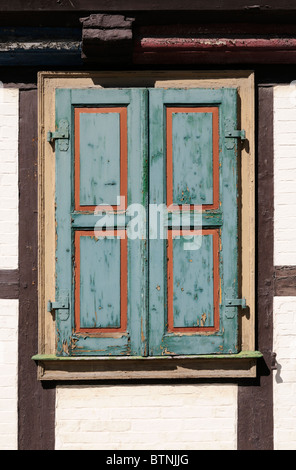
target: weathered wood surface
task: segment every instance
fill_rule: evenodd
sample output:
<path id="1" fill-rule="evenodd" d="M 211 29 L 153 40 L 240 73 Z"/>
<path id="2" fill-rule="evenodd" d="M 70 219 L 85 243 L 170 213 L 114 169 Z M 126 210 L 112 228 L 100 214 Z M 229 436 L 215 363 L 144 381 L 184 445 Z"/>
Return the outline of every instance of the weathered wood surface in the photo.
<path id="1" fill-rule="evenodd" d="M 172 150 L 172 158 L 173 176 L 173 200 L 175 204 L 194 204 L 201 205 L 213 203 L 213 144 L 212 113 L 208 112 L 195 112 L 196 108 L 175 109 L 171 116 L 171 141 L 168 141 L 168 145 Z"/>
<path id="2" fill-rule="evenodd" d="M 17 270 L 0 270 L 0 299 L 17 299 L 19 295 L 19 271 Z"/>
<path id="3" fill-rule="evenodd" d="M 134 63 L 145 64 L 154 63 L 172 64 L 183 63 L 193 64 L 224 63 L 250 63 L 254 64 L 275 63 L 295 63 L 296 55 L 296 32 L 294 24 L 281 24 L 276 27 L 272 24 L 233 23 L 217 24 L 213 23 L 199 24 L 175 24 L 144 26 L 139 25 L 134 31 L 134 48 L 133 57 Z"/>
<path id="4" fill-rule="evenodd" d="M 84 189 L 88 187 L 89 179 L 94 187 L 126 179 L 127 197 L 126 205 L 141 204 L 146 208 L 147 189 L 146 184 L 147 163 L 146 152 L 146 131 L 147 90 L 139 89 L 95 89 L 89 90 L 61 89 L 56 91 L 56 120 L 67 119 L 73 130 L 72 107 L 87 109 L 91 118 L 100 117 L 94 121 L 80 122 L 80 127 L 76 125 L 74 133 L 81 132 L 85 143 L 78 146 L 81 157 L 81 165 L 76 165 L 78 184 L 73 187 L 71 177 L 74 159 L 74 137 L 65 151 L 55 148 L 56 160 L 56 299 L 62 293 L 68 293 L 70 300 L 69 313 L 64 315 L 62 311 L 56 310 L 57 351 L 59 355 L 134 355 L 145 354 L 147 338 L 146 334 L 147 314 L 146 302 L 147 294 L 145 290 L 146 276 L 147 245 L 145 241 L 146 233 L 133 240 L 128 240 L 128 246 L 122 241 L 120 245 L 120 256 L 115 260 L 116 252 L 111 255 L 110 247 L 102 252 L 97 252 L 103 243 L 99 238 L 89 244 L 90 237 L 96 237 L 97 227 L 93 226 L 91 232 L 85 232 L 83 238 L 76 221 L 76 228 L 71 225 L 71 213 L 73 208 L 74 190 L 77 190 L 79 202 L 92 203 L 94 212 L 97 204 L 116 204 L 119 184 L 111 185 L 113 192 L 93 192 L 84 199 Z M 119 119 L 113 120 L 121 106 L 125 108 L 126 132 L 119 132 Z M 84 292 L 84 286 L 89 284 L 90 276 L 93 289 L 98 291 L 96 296 Z M 100 180 L 94 178 L 97 156 L 100 161 Z M 91 168 L 92 174 L 81 171 L 83 166 L 89 165 L 89 159 L 95 159 Z M 85 217 L 89 220 L 89 212 L 80 205 L 80 222 Z M 99 305 L 98 293 L 104 288 L 105 300 L 103 304 Z M 106 106 L 115 112 L 97 112 L 99 104 L 106 110 Z M 113 223 L 106 227 L 106 238 L 114 236 L 108 233 L 108 229 L 113 229 Z M 80 284 L 74 295 L 71 286 Z M 147 222 L 141 214 L 141 223 L 144 227 Z M 94 280 L 94 274 L 100 266 L 100 272 Z M 107 280 L 115 280 L 107 287 Z M 128 248 L 128 255 L 121 256 Z M 97 140 L 105 143 L 99 146 Z M 89 251 L 85 251 L 87 241 Z M 73 255 L 75 251 L 75 261 L 73 265 Z M 88 148 L 95 150 L 89 152 Z M 100 262 L 104 259 L 104 265 Z"/>
<path id="5" fill-rule="evenodd" d="M 212 215 L 214 198 L 203 192 L 205 179 L 210 182 L 209 193 L 213 195 L 216 189 L 214 183 L 218 188 L 218 202 L 223 215 L 223 224 L 219 230 L 210 231 L 207 225 L 203 226 L 202 236 L 215 233 L 218 237 L 212 245 L 205 243 L 207 254 L 202 251 L 205 266 L 212 263 L 214 276 L 210 293 L 209 270 L 197 263 L 196 252 L 188 250 L 187 255 L 191 254 L 192 269 L 202 269 L 200 279 L 194 274 L 191 282 L 196 285 L 195 294 L 199 288 L 208 294 L 212 300 L 209 311 L 206 305 L 197 301 L 190 302 L 190 291 L 195 288 L 188 281 L 186 270 L 180 251 L 177 259 L 171 244 L 170 253 L 166 252 L 166 237 L 158 234 L 149 240 L 149 302 L 150 306 L 149 329 L 149 355 L 192 354 L 234 352 L 239 350 L 237 332 L 238 308 L 225 308 L 225 298 L 238 298 L 237 239 L 238 230 L 237 219 L 238 215 L 237 200 L 237 146 L 232 139 L 226 138 L 227 130 L 237 129 L 237 92 L 233 89 L 213 89 L 191 88 L 186 90 L 182 89 L 165 89 L 149 90 L 149 102 L 150 204 L 159 205 L 171 202 L 166 200 L 165 181 L 170 179 L 173 204 L 194 203 L 194 197 L 189 201 L 188 193 L 194 196 L 198 185 L 197 204 L 206 198 L 202 210 Z M 164 110 L 172 107 L 175 117 L 181 115 L 171 136 L 167 139 L 167 121 Z M 207 115 L 214 115 L 213 109 L 219 105 L 219 138 L 217 128 L 214 133 L 213 117 L 209 120 Z M 195 188 L 189 180 L 186 174 L 195 172 L 199 175 Z M 179 322 L 170 321 L 172 334 L 167 329 L 167 318 L 173 318 L 176 312 Z M 185 324 L 185 311 L 188 315 L 189 303 L 192 310 L 190 317 L 191 326 Z M 185 293 L 180 292 L 181 287 L 174 283 L 173 277 L 185 280 L 181 283 Z M 217 161 L 214 157 L 214 147 L 218 141 L 220 152 Z M 192 126 L 196 127 L 195 115 L 200 116 L 197 132 L 192 130 Z M 213 328 L 204 320 L 206 314 L 207 319 L 214 318 Z M 218 179 L 214 178 L 214 166 L 219 167 Z M 219 259 L 218 274 L 216 271 L 217 263 L 214 259 Z M 205 157 L 198 159 L 201 150 Z M 211 113 L 204 112 L 208 105 Z M 171 160 L 171 165 L 167 167 L 167 160 Z M 212 145 L 206 145 L 210 138 Z M 195 315 L 194 330 L 192 323 Z M 174 327 L 178 327 L 178 332 L 174 331 Z M 182 150 L 189 145 L 189 150 Z M 202 113 L 195 112 L 200 108 Z"/>
<path id="6" fill-rule="evenodd" d="M 253 250 L 254 229 L 253 210 L 254 198 L 253 186 L 254 182 L 253 175 L 254 168 L 253 164 L 254 154 L 252 109 L 254 109 L 253 96 L 253 73 L 248 71 L 228 71 L 212 72 L 180 71 L 136 72 L 131 71 L 118 73 L 108 72 L 82 72 L 74 73 L 48 72 L 40 74 L 40 171 L 39 175 L 40 183 L 40 238 L 42 242 L 40 246 L 40 334 L 40 352 L 55 353 L 54 328 L 54 317 L 47 314 L 45 298 L 54 298 L 54 288 L 52 284 L 55 277 L 54 270 L 55 229 L 53 212 L 54 204 L 54 188 L 52 184 L 54 177 L 54 156 L 51 145 L 42 142 L 42 129 L 53 129 L 55 121 L 54 104 L 55 88 L 62 88 L 118 87 L 125 86 L 168 88 L 200 88 L 238 87 L 240 99 L 242 104 L 242 126 L 246 131 L 249 144 L 242 149 L 243 154 L 242 163 L 242 191 L 243 209 L 241 213 L 243 224 L 247 229 L 242 235 L 243 264 L 242 291 L 250 307 L 247 314 L 241 318 L 241 338 L 243 350 L 250 350 L 254 348 L 254 260 L 250 255 Z M 95 222 L 88 219 L 89 215 L 85 215 L 85 224 L 80 220 L 73 220 L 73 228 L 82 227 L 87 228 Z M 216 225 L 222 222 L 217 215 Z"/>
<path id="7" fill-rule="evenodd" d="M 80 114 L 80 128 L 76 130 L 80 144 L 80 156 L 79 175 L 74 177 L 80 177 L 79 206 L 95 206 L 99 204 L 113 205 L 117 205 L 117 198 L 121 196 L 120 187 L 120 113 L 105 110 L 105 114 L 96 110 L 92 113 L 86 112 Z"/>
<path id="8" fill-rule="evenodd" d="M 274 296 L 296 296 L 296 266 L 276 266 L 274 276 Z"/>
<path id="9" fill-rule="evenodd" d="M 52 65 L 75 65 L 79 66 L 81 62 L 81 29 L 76 27 L 69 28 L 59 27 L 54 28 L 50 27 L 29 26 L 13 27 L 6 27 L 0 26 L 0 35 L 1 39 L 0 50 L 0 65 L 14 66 L 21 65 L 27 66 L 34 65 L 41 65 L 45 66 Z"/>
<path id="10" fill-rule="evenodd" d="M 259 362 L 258 373 L 258 380 L 252 384 L 242 382 L 238 389 L 238 450 L 273 450 L 273 376 L 271 372 L 271 356 L 273 345 L 273 310 L 274 282 L 273 247 L 274 234 L 273 229 L 274 206 L 273 155 L 273 88 L 261 86 L 258 90 L 258 203 L 257 264 L 258 268 L 257 277 L 257 317 L 256 321 L 258 334 L 257 347 L 263 354 L 263 359 Z"/>
<path id="11" fill-rule="evenodd" d="M 229 355 L 218 355 L 186 358 L 182 357 L 146 358 L 119 357 L 106 359 L 95 357 L 73 358 L 69 357 L 59 358 L 55 356 L 36 356 L 32 358 L 38 362 L 39 377 L 42 381 L 59 380 L 136 380 L 155 379 L 159 380 L 176 379 L 225 378 L 231 378 L 234 380 L 241 378 L 250 378 L 256 376 L 256 366 L 257 362 L 262 356 L 260 352 L 254 352 L 246 351 L 233 356 Z"/>
<path id="12" fill-rule="evenodd" d="M 19 229 L 20 233 L 19 244 L 19 277 L 20 281 L 19 304 L 18 359 L 18 446 L 19 450 L 47 450 L 54 449 L 55 389 L 51 386 L 43 387 L 37 379 L 36 367 L 31 357 L 38 349 L 38 262 L 37 197 L 37 138 L 38 134 L 37 90 L 20 90 L 19 125 Z"/>
<path id="13" fill-rule="evenodd" d="M 22 0 L 6 0 L 1 3 L 0 11 L 90 11 L 129 11 L 133 10 L 138 11 L 162 10 L 197 11 L 226 11 L 257 12 L 296 11 L 296 6 L 289 0 L 284 0 L 279 4 L 277 0 L 257 0 L 255 5 L 253 1 L 241 0 L 227 0 L 223 2 L 219 0 L 212 0 L 210 5 L 202 0 L 184 0 L 180 2 L 177 0 L 154 0 L 153 2 L 146 0 L 139 1 L 137 0 L 99 0 L 77 0 L 73 1 L 59 0 L 30 0 L 26 2 Z"/>
<path id="14" fill-rule="evenodd" d="M 200 248 L 197 250 L 186 250 L 186 244 L 188 241 L 183 237 L 177 238 L 172 240 L 172 253 L 168 255 L 174 259 L 172 265 L 176 267 L 174 275 L 170 287 L 169 295 L 171 295 L 173 314 L 172 330 L 180 328 L 186 329 L 195 327 L 196 333 L 199 327 L 214 327 L 214 312 L 215 308 L 214 301 L 215 294 L 213 276 L 216 274 L 213 268 L 213 258 L 218 256 L 213 247 L 213 234 L 205 232 L 204 235 L 196 235 L 200 239 Z"/>
<path id="15" fill-rule="evenodd" d="M 122 15 L 92 14 L 89 17 L 81 18 L 82 28 L 82 58 L 87 62 L 99 62 L 104 63 L 116 60 L 116 64 L 123 61 L 131 61 L 132 57 L 133 43 L 133 34 L 132 27 L 134 19 L 130 18 L 126 18 Z"/>
<path id="16" fill-rule="evenodd" d="M 96 238 L 91 234 L 83 236 L 83 232 L 80 232 L 80 272 L 77 272 L 76 282 L 80 282 L 80 302 L 78 306 L 80 313 L 80 328 L 91 331 L 98 328 L 104 330 L 111 328 L 117 329 L 121 327 L 120 309 L 120 297 L 125 295 L 121 290 L 120 281 L 121 277 L 120 248 L 120 238 Z"/>

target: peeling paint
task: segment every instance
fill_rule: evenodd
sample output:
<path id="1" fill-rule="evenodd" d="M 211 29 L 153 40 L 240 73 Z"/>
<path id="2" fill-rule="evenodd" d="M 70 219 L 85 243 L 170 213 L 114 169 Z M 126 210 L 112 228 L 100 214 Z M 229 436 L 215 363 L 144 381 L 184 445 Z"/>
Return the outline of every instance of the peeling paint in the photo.
<path id="1" fill-rule="evenodd" d="M 69 355 L 69 351 L 68 342 L 65 340 L 63 340 L 62 346 L 64 354 L 68 355 L 67 356 Z"/>
<path id="2" fill-rule="evenodd" d="M 16 50 L 23 51 L 40 51 L 45 50 L 68 51 L 80 51 L 81 47 L 80 41 L 69 41 L 71 40 L 63 41 L 64 40 L 58 41 L 48 41 L 41 40 L 32 42 L 26 41 L 11 42 L 13 41 L 4 42 L 0 43 L 0 52 L 15 52 Z"/>
<path id="3" fill-rule="evenodd" d="M 200 324 L 200 325 L 202 328 L 205 324 L 207 317 L 206 313 L 203 313 L 201 317 Z"/>

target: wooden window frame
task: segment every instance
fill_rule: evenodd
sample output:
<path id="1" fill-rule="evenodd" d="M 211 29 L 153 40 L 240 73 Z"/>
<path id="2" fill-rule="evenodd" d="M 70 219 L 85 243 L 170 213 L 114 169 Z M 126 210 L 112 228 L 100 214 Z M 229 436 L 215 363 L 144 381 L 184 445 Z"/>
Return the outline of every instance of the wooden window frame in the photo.
<path id="1" fill-rule="evenodd" d="M 38 257 L 39 295 L 38 354 L 33 357 L 38 366 L 38 379 L 43 380 L 170 379 L 215 378 L 239 378 L 256 377 L 258 359 L 263 355 L 255 349 L 255 148 L 254 144 L 255 130 L 254 75 L 253 71 L 227 71 L 149 71 L 109 72 L 39 72 L 38 77 L 39 131 L 38 172 L 38 215 Z M 47 311 L 47 301 L 55 299 L 55 205 L 55 161 L 54 146 L 47 142 L 46 137 L 47 131 L 55 129 L 55 92 L 57 88 L 80 88 L 131 87 L 136 86 L 162 88 L 208 88 L 233 87 L 238 90 L 240 110 L 240 128 L 245 130 L 247 139 L 240 153 L 239 166 L 239 180 L 241 188 L 239 206 L 239 244 L 241 248 L 240 265 L 242 282 L 241 289 L 241 296 L 246 298 L 248 308 L 239 314 L 239 323 L 241 352 L 233 355 L 172 356 L 139 358 L 131 357 L 56 357 L 55 352 L 55 320 L 53 315 Z"/>

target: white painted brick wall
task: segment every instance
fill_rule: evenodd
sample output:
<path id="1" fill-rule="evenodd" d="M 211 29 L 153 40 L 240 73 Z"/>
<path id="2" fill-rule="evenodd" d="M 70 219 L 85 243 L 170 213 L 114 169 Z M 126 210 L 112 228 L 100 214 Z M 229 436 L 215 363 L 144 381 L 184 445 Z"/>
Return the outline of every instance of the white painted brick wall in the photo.
<path id="1" fill-rule="evenodd" d="M 274 187 L 275 193 L 274 242 L 274 265 L 296 265 L 296 85 L 281 85 L 274 88 Z M 274 342 L 273 349 L 277 355 L 278 369 L 274 374 L 274 444 L 276 450 L 296 450 L 296 297 L 274 297 Z"/>
<path id="2" fill-rule="evenodd" d="M 274 221 L 274 265 L 296 265 L 296 157 L 296 86 L 284 85 L 274 87 L 274 187 L 275 197 L 274 202 L 275 206 Z"/>
<path id="3" fill-rule="evenodd" d="M 12 300 L 0 299 L 0 450 L 17 450 L 17 348 L 18 340 L 17 336 L 18 326 L 18 300 Z"/>
<path id="4" fill-rule="evenodd" d="M 19 93 L 17 89 L 4 89 L 0 87 L 0 269 L 17 269 L 18 265 L 18 103 Z"/>
<path id="5" fill-rule="evenodd" d="M 18 269 L 18 263 L 18 105 L 19 93 L 17 89 L 10 89 L 2 88 L 0 82 L 0 269 Z M 10 300 L 0 299 L 0 450 L 17 450 L 17 377 L 18 313 L 18 300 Z"/>
<path id="6" fill-rule="evenodd" d="M 58 386 L 56 397 L 56 450 L 135 450 L 139 449 L 156 450 L 192 450 L 196 449 L 207 450 L 235 450 L 237 435 L 237 385 L 123 385 L 116 386 Z"/>
<path id="7" fill-rule="evenodd" d="M 274 297 L 274 342 L 273 349 L 277 355 L 278 369 L 274 374 L 274 440 L 275 450 L 296 450 L 296 297 Z"/>

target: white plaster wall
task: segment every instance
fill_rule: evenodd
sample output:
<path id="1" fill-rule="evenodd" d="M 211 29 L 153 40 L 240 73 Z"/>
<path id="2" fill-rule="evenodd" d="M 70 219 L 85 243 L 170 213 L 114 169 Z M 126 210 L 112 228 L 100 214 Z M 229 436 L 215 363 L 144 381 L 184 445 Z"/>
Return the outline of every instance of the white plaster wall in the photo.
<path id="1" fill-rule="evenodd" d="M 274 216 L 274 263 L 276 266 L 283 265 L 296 265 L 296 85 L 290 85 L 276 86 L 274 89 L 274 203 L 275 207 Z"/>
<path id="2" fill-rule="evenodd" d="M 274 203 L 275 207 L 274 220 L 274 266 L 286 265 L 291 266 L 296 265 L 296 84 L 292 83 L 287 85 L 275 86 L 274 91 L 274 190 L 275 194 Z M 278 369 L 274 373 L 274 445 L 276 450 L 296 450 L 296 297 L 274 297 L 274 328 L 273 349 L 277 356 Z"/>
<path id="3" fill-rule="evenodd" d="M 17 338 L 18 324 L 18 300 L 7 299 L 0 299 L 0 450 L 17 450 L 17 375 L 18 369 L 17 352 L 18 336 Z"/>
<path id="4" fill-rule="evenodd" d="M 0 81 L 0 269 L 18 269 L 18 105 L 19 91 L 16 89 L 8 89 L 1 87 Z"/>
<path id="5" fill-rule="evenodd" d="M 18 269 L 18 263 L 18 106 L 19 93 L 17 89 L 4 89 L 0 81 L 0 269 Z M 18 300 L 10 300 L 0 299 L 0 450 L 17 450 L 17 349 L 18 339 L 17 335 L 18 327 Z"/>
<path id="6" fill-rule="evenodd" d="M 277 365 L 277 371 L 274 371 L 274 442 L 275 450 L 296 450 L 296 297 L 274 297 L 274 340 L 273 349 L 276 353 Z"/>
<path id="7" fill-rule="evenodd" d="M 56 397 L 56 450 L 135 450 L 139 449 L 150 450 L 196 450 L 235 450 L 237 437 L 237 385 L 123 385 L 114 386 L 58 386 Z"/>

